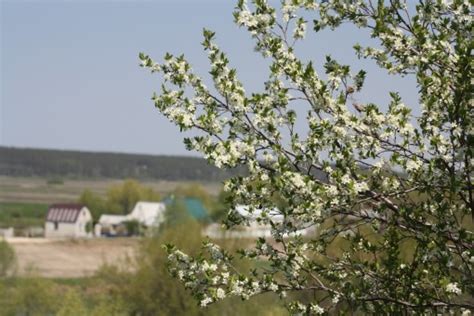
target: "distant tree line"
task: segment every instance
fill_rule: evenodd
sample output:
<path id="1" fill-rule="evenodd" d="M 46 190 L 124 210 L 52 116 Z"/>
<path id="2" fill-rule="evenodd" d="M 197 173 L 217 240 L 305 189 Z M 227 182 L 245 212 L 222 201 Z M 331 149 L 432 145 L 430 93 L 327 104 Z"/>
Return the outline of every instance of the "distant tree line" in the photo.
<path id="1" fill-rule="evenodd" d="M 208 164 L 204 159 L 192 157 L 168 156 L 159 156 L 138 154 L 104 153 L 39 149 L 26 149 L 0 146 L 0 175 L 15 176 L 27 176 L 77 178 L 116 178 L 121 179 L 125 178 L 146 179 L 181 180 L 221 181 L 239 173 L 238 169 L 222 171 Z"/>

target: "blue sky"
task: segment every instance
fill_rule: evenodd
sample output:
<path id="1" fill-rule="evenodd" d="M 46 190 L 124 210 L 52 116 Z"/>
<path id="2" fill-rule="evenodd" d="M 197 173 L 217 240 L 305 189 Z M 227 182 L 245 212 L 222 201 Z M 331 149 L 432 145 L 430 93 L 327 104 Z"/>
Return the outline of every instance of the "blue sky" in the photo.
<path id="1" fill-rule="evenodd" d="M 218 45 L 229 54 L 232 66 L 236 67 L 247 91 L 258 91 L 266 77 L 266 62 L 253 51 L 253 45 L 249 35 L 232 23 L 233 1 L 212 0 L 138 1 L 40 1 L 2 0 L 1 5 L 1 83 L 0 144 L 8 146 L 159 154 L 197 155 L 185 151 L 182 141 L 183 135 L 154 109 L 150 96 L 160 85 L 159 77 L 150 74 L 138 66 L 138 52 L 144 51 L 159 61 L 166 52 L 185 53 L 196 72 L 204 74 L 208 71 L 206 56 L 200 47 L 202 27 L 216 30 Z M 367 68 L 369 72 L 365 91 L 359 96 L 365 101 L 388 103 L 387 91 L 401 91 L 407 105 L 416 103 L 416 91 L 413 78 L 402 79 L 385 75 L 370 62 L 357 60 L 350 47 L 356 42 L 369 43 L 370 39 L 362 32 L 349 27 L 345 27 L 335 33 L 325 32 L 319 35 L 311 35 L 299 50 L 304 59 L 312 59 L 318 64 L 326 54 L 330 54 L 344 62 Z"/>

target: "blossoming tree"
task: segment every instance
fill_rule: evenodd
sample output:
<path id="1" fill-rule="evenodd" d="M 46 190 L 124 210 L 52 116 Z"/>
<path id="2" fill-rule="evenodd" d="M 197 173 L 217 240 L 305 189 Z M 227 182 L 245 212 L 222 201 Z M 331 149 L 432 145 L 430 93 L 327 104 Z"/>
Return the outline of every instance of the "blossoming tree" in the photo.
<path id="1" fill-rule="evenodd" d="M 264 292 L 274 292 L 285 298 L 288 292 L 311 293 L 311 299 L 289 300 L 288 307 L 292 313 L 319 314 L 357 310 L 368 313 L 469 312 L 474 306 L 473 264 L 474 260 L 472 218 L 474 214 L 473 155 L 474 146 L 472 92 L 472 8 L 469 1 L 455 0 L 386 1 L 364 0 L 284 0 L 279 11 L 264 0 L 254 0 L 251 5 L 239 0 L 234 15 L 236 24 L 247 29 L 254 40 L 256 51 L 270 61 L 269 74 L 263 92 L 250 94 L 246 93 L 226 55 L 215 43 L 213 31 L 205 30 L 203 45 L 209 57 L 213 87 L 208 89 L 183 56 L 166 55 L 163 63 L 156 63 L 148 55 L 140 54 L 142 66 L 163 74 L 162 91 L 152 97 L 158 110 L 183 130 L 200 130 L 200 135 L 184 140 L 188 149 L 198 151 L 219 168 L 245 166 L 249 172 L 224 183 L 233 207 L 244 204 L 254 216 L 244 216 L 230 209 L 226 226 L 245 225 L 252 219 L 271 226 L 273 239 L 258 239 L 253 248 L 241 250 L 240 255 L 266 264 L 250 273 L 239 271 L 234 267 L 232 255 L 211 242 L 204 245 L 202 257 L 191 257 L 169 245 L 170 271 L 191 290 L 203 307 L 232 295 L 245 299 Z M 389 93 L 391 100 L 385 110 L 377 104 L 357 104 L 352 101 L 363 87 L 365 71 L 356 72 L 328 57 L 324 62 L 325 75 L 319 75 L 311 62 L 303 62 L 294 51 L 310 26 L 316 32 L 326 28 L 335 29 L 343 23 L 350 23 L 369 32 L 379 42 L 376 47 L 353 46 L 359 58 L 372 59 L 390 74 L 416 76 L 419 103 L 406 106 L 396 92 Z M 307 134 L 301 135 L 294 130 L 303 120 L 309 127 Z M 300 236 L 299 231 L 314 227 L 315 234 Z M 296 114 L 295 106 L 306 108 L 306 115 Z M 414 107 L 419 107 L 419 117 L 411 113 Z M 275 196 L 279 196 L 279 207 L 275 209 Z M 278 213 L 278 218 L 266 210 Z"/>

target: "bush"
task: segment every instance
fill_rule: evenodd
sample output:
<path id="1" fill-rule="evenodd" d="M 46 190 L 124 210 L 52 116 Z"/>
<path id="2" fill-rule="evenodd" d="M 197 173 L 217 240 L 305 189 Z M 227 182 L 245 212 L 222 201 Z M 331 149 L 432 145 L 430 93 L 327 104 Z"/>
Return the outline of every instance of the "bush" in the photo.
<path id="1" fill-rule="evenodd" d="M 127 235 L 132 236 L 138 236 L 142 234 L 144 228 L 145 229 L 147 228 L 142 226 L 139 221 L 135 220 L 130 220 L 122 223 L 124 225 L 127 232 Z"/>
<path id="2" fill-rule="evenodd" d="M 69 289 L 61 303 L 59 310 L 55 316 L 68 316 L 72 315 L 77 316 L 87 316 L 88 314 L 87 310 L 80 295 L 77 290 L 73 289 Z"/>
<path id="3" fill-rule="evenodd" d="M 33 277 L 26 277 L 28 278 L 17 279 L 4 295 L 9 298 L 4 311 L 6 315 L 20 315 L 37 316 L 52 315 L 57 309 L 59 302 L 60 293 L 56 285 L 51 281 L 43 278 Z"/>
<path id="4" fill-rule="evenodd" d="M 47 182 L 48 185 L 62 185 L 64 184 L 64 180 L 60 178 L 54 177 L 55 178 L 48 179 Z"/>
<path id="5" fill-rule="evenodd" d="M 14 249 L 5 241 L 4 240 L 0 240 L 0 278 L 5 277 L 10 273 L 11 273 L 15 270 L 16 266 L 16 257 Z"/>
<path id="6" fill-rule="evenodd" d="M 199 308 L 198 303 L 190 293 L 186 292 L 184 286 L 174 281 L 167 271 L 166 254 L 162 244 L 175 243 L 193 255 L 198 253 L 204 240 L 201 235 L 202 226 L 196 221 L 187 217 L 182 217 L 177 214 L 177 218 L 183 219 L 170 221 L 156 236 L 143 239 L 136 256 L 130 263 L 131 269 L 123 270 L 116 266 L 104 266 L 98 274 L 99 278 L 110 287 L 110 296 L 115 301 L 121 302 L 120 311 L 127 311 L 128 315 L 267 315 L 285 315 L 282 305 L 274 304 L 275 297 L 267 296 L 256 298 L 242 304 L 241 300 L 236 298 L 216 304 L 205 310 Z M 238 267 L 247 270 L 251 268 L 248 262 L 239 262 Z M 239 245 L 232 241 L 226 245 L 235 249 Z M 180 208 L 176 206 L 176 213 L 181 213 Z M 108 305 L 105 301 L 99 304 Z"/>
<path id="7" fill-rule="evenodd" d="M 96 305 L 92 309 L 90 313 L 91 316 L 124 316 L 131 315 L 127 311 L 125 307 L 123 302 L 119 300 L 110 298 L 102 297 Z"/>

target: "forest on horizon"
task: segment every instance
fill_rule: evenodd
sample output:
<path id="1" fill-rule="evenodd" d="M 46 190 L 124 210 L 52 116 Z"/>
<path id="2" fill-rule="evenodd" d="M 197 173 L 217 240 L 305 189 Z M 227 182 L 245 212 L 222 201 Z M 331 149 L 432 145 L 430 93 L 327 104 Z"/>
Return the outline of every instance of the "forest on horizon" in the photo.
<path id="1" fill-rule="evenodd" d="M 177 181 L 181 180 L 198 181 L 221 181 L 239 173 L 239 169 L 229 170 L 221 170 L 208 164 L 204 158 L 177 156 L 159 156 L 143 154 L 110 153 L 102 152 L 92 152 L 65 150 L 41 149 L 20 148 L 0 146 L 0 175 L 22 177 L 40 177 L 76 179 L 85 179 L 106 178 L 115 179 L 132 178 L 142 180 L 162 180 Z"/>

